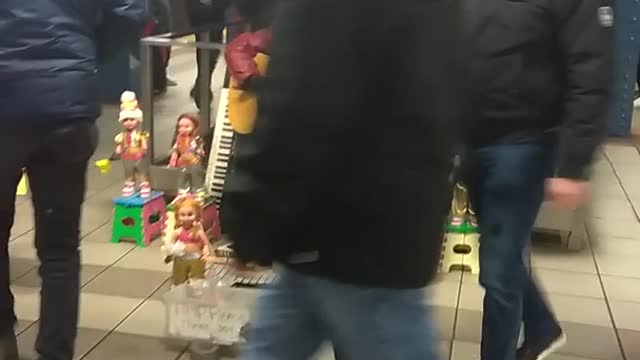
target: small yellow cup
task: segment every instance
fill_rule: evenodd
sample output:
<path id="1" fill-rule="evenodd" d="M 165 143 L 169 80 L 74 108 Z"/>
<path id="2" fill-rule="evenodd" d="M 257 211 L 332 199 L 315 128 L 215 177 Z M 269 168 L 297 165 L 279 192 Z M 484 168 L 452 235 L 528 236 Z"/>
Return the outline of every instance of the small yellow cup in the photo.
<path id="1" fill-rule="evenodd" d="M 100 159 L 102 160 L 98 160 L 95 162 L 95 166 L 99 169 L 101 174 L 106 174 L 110 172 L 111 168 L 111 161 L 108 159 Z"/>

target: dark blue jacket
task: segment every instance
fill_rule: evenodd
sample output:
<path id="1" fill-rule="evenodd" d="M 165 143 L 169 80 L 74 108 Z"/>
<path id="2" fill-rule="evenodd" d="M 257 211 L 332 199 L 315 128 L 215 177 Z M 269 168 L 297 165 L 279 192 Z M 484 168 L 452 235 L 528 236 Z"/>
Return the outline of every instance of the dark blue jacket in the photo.
<path id="1" fill-rule="evenodd" d="M 0 122 L 11 121 L 47 122 L 71 119 L 95 119 L 99 114 L 97 68 L 98 62 L 106 59 L 118 50 L 116 38 L 137 39 L 139 30 L 146 19 L 145 0 L 1 0 L 0 8 Z"/>

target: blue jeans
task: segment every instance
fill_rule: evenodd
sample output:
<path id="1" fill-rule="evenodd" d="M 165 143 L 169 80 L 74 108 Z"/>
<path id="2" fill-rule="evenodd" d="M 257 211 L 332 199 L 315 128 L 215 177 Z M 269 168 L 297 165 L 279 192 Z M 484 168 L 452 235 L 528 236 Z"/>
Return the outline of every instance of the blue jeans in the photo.
<path id="1" fill-rule="evenodd" d="M 248 344 L 242 360 L 306 360 L 316 353 L 322 343 L 328 341 L 339 344 L 341 355 L 350 360 L 387 360 L 391 359 L 414 360 L 434 360 L 439 358 L 424 289 L 397 290 L 361 287 L 337 283 L 323 278 L 309 276 L 288 270 L 283 270 L 279 281 L 265 290 L 259 299 L 248 335 Z"/>
<path id="2" fill-rule="evenodd" d="M 466 155 L 463 178 L 469 189 L 470 198 L 478 216 L 481 235 L 480 256 L 480 283 L 485 289 L 481 352 L 482 360 L 514 360 L 517 348 L 520 329 L 523 321 L 526 339 L 535 339 L 555 325 L 555 320 L 534 282 L 524 262 L 523 257 L 530 233 L 544 196 L 544 180 L 551 175 L 555 143 L 551 134 L 528 135 L 516 142 L 488 146 L 469 150 Z"/>

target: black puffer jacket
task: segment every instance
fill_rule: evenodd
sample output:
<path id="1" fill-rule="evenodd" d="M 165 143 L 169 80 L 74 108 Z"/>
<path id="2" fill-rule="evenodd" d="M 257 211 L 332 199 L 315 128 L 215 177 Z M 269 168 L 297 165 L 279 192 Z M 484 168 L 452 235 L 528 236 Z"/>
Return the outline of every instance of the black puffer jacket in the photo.
<path id="1" fill-rule="evenodd" d="M 276 11 L 268 72 L 265 85 L 258 91 L 259 111 L 254 132 L 245 138 L 235 154 L 237 163 L 227 180 L 223 211 L 225 231 L 235 243 L 236 254 L 241 260 L 268 263 L 278 261 L 295 270 L 354 284 L 393 288 L 415 288 L 425 286 L 435 272 L 440 256 L 443 221 L 448 209 L 451 192 L 448 180 L 451 153 L 463 107 L 465 73 L 460 61 L 465 57 L 457 1 L 375 0 L 284 0 Z"/>
<path id="2" fill-rule="evenodd" d="M 122 48 L 127 40 L 136 42 L 146 19 L 144 0 L 1 0 L 0 5 L 0 122 L 12 121 L 48 122 L 72 119 L 94 119 L 99 115 L 97 72 L 97 64 Z"/>
<path id="3" fill-rule="evenodd" d="M 612 0 L 464 0 L 468 9 L 465 23 L 476 51 L 473 60 L 476 78 L 470 82 L 476 87 L 477 101 L 471 120 L 469 145 L 482 146 L 500 141 L 507 141 L 511 135 L 527 131 L 546 131 L 557 127 L 560 138 L 560 148 L 558 162 L 558 176 L 580 178 L 587 176 L 586 170 L 598 145 L 604 139 L 613 74 L 613 28 L 615 21 Z"/>

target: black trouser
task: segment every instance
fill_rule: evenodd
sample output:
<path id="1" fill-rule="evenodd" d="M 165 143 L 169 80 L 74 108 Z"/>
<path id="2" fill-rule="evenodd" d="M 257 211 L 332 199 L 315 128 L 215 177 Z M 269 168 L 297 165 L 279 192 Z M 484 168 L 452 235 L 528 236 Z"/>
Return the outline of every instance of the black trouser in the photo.
<path id="1" fill-rule="evenodd" d="M 42 280 L 40 311 L 40 331 L 35 345 L 41 360 L 71 360 L 73 356 L 78 310 L 80 258 L 78 249 L 81 206 L 84 199 L 87 163 L 96 148 L 97 130 L 93 121 L 82 120 L 54 126 L 43 123 L 36 126 L 28 123 L 12 122 L 11 127 L 5 126 L 0 133 L 0 153 L 4 154 L 0 166 L 0 335 L 9 332 L 15 323 L 14 298 L 10 290 L 8 243 L 14 219 L 16 190 L 23 168 L 27 169 L 34 210 L 35 224 L 35 245 L 40 263 L 39 273 Z M 2 119 L 8 123 L 12 119 Z"/>
<path id="2" fill-rule="evenodd" d="M 204 71 L 205 73 L 204 75 L 209 77 L 210 79 L 216 66 L 218 58 L 220 54 L 220 50 L 209 50 L 197 49 L 196 52 L 197 69 L 197 73 L 193 88 L 192 89 L 191 94 L 194 98 L 199 108 L 199 98 L 200 90 L 199 83 L 200 77 Z M 223 34 L 222 29 L 216 29 L 209 32 L 210 41 L 213 42 L 221 43 Z M 203 50 L 204 51 L 210 51 L 210 55 L 209 68 L 207 69 L 202 69 L 200 63 Z M 201 33 L 196 33 L 195 36 L 198 42 L 202 40 L 200 34 Z"/>

